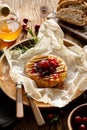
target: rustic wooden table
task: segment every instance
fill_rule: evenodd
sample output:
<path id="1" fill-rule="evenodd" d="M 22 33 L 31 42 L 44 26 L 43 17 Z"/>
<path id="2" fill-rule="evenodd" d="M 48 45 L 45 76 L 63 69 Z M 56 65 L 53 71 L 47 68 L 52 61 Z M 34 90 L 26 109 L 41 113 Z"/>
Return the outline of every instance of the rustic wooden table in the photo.
<path id="1" fill-rule="evenodd" d="M 87 102 L 87 99 L 84 99 L 84 94 L 82 94 L 79 98 L 74 101 L 66 106 L 66 107 L 60 109 L 58 108 L 40 108 L 42 114 L 45 119 L 46 123 L 47 124 L 41 127 L 38 126 L 35 119 L 31 109 L 29 107 L 25 106 L 24 111 L 25 113 L 24 118 L 20 119 L 18 119 L 15 127 L 14 130 L 68 130 L 67 121 L 68 114 L 69 114 L 72 109 L 78 105 L 83 103 L 86 102 Z M 7 0 L 9 1 L 5 0 L 1 0 L 4 2 L 5 2 L 10 5 L 11 8 L 17 13 L 19 14 L 17 15 L 19 15 L 21 22 L 24 17 L 27 17 L 32 20 L 32 24 L 31 26 L 36 24 L 40 24 L 41 22 L 39 14 L 36 9 L 36 4 L 38 7 L 38 2 L 41 3 L 41 0 Z M 76 37 L 69 33 L 65 31 L 64 32 L 65 38 L 83 47 L 85 44 L 84 42 L 76 38 Z M 45 2 L 47 1 L 51 1 L 52 10 L 55 10 L 57 6 L 57 0 L 54 1 L 50 0 L 44 0 Z M 51 118 L 55 115 L 56 118 L 54 122 L 52 124 L 51 121 L 52 121 Z"/>

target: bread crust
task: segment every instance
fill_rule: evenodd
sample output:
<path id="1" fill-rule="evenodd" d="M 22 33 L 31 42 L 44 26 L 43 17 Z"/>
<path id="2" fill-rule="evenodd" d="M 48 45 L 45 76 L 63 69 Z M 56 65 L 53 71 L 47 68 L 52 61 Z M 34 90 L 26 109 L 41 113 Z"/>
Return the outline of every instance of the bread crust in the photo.
<path id="1" fill-rule="evenodd" d="M 61 3 L 65 1 L 68 2 L 66 1 L 71 1 L 74 2 L 72 1 L 81 2 L 87 1 L 87 0 L 59 0 L 58 3 Z"/>
<path id="2" fill-rule="evenodd" d="M 62 0 L 64 1 L 59 1 L 59 3 L 57 9 L 57 17 L 61 20 L 74 25 L 79 26 L 83 26 L 87 25 L 87 1 L 86 3 L 87 0 Z"/>
<path id="3" fill-rule="evenodd" d="M 84 1 L 82 0 L 65 0 L 61 1 L 58 5 L 57 10 L 59 10 L 59 9 L 67 7 L 67 6 L 73 4 L 71 5 L 80 4 Z"/>
<path id="4" fill-rule="evenodd" d="M 37 86 L 40 87 L 45 88 L 43 87 L 48 88 L 49 88 L 57 86 L 60 86 L 64 81 L 66 77 L 67 73 L 67 67 L 65 63 L 62 58 L 52 55 L 46 56 L 38 55 L 40 56 L 36 56 L 34 57 L 28 62 L 27 63 L 25 66 L 25 70 L 26 76 L 32 79 L 36 82 Z M 42 60 L 51 59 L 49 58 L 54 59 L 56 59 L 60 65 L 60 66 L 56 68 L 56 72 L 52 74 L 48 75 L 50 76 L 45 76 L 43 77 L 38 74 L 40 73 L 32 73 L 32 69 L 35 63 Z"/>

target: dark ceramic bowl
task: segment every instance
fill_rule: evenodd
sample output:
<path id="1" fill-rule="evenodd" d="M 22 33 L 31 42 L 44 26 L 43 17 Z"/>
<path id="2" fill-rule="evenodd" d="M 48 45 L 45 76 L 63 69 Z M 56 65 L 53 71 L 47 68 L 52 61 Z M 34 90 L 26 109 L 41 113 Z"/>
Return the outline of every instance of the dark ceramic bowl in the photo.
<path id="1" fill-rule="evenodd" d="M 87 109 L 87 103 L 80 105 L 73 109 L 70 113 L 68 117 L 67 123 L 68 125 L 68 129 L 71 130 L 87 130 Z M 82 119 L 77 119 L 76 121 L 77 116 L 80 116 L 81 118 Z M 86 121 L 84 121 L 84 119 L 82 118 L 86 117 Z M 86 127 L 85 129 L 84 127 L 85 127 Z M 84 126 L 84 125 L 85 125 L 86 126 Z"/>

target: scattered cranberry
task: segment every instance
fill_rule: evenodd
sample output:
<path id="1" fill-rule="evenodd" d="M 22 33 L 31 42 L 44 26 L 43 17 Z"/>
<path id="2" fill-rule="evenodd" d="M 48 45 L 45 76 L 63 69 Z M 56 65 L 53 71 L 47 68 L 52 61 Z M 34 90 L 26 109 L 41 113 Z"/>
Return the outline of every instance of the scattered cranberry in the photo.
<path id="1" fill-rule="evenodd" d="M 27 34 L 28 32 L 29 27 L 28 26 L 28 21 L 30 21 L 26 18 L 24 18 L 23 21 L 23 26 L 22 24 L 23 32 Z M 35 32 L 36 36 L 39 30 L 40 26 L 41 25 L 35 25 Z"/>
<path id="2" fill-rule="evenodd" d="M 39 31 L 40 25 L 35 25 L 35 33 L 37 34 Z"/>
<path id="3" fill-rule="evenodd" d="M 79 130 L 87 130 L 86 125 L 82 124 L 81 124 L 79 128 Z"/>
<path id="4" fill-rule="evenodd" d="M 47 117 L 48 119 L 52 119 L 56 116 L 53 114 L 48 114 Z"/>
<path id="5" fill-rule="evenodd" d="M 26 18 L 23 19 L 22 31 L 26 34 L 28 33 L 28 27 L 27 22 L 28 24 L 28 19 Z"/>
<path id="6" fill-rule="evenodd" d="M 23 21 L 26 25 L 28 23 L 28 19 L 26 18 L 24 18 Z"/>
<path id="7" fill-rule="evenodd" d="M 27 29 L 28 31 L 27 25 L 25 24 L 23 24 L 22 27 L 23 32 L 27 34 L 28 33 Z"/>
<path id="8" fill-rule="evenodd" d="M 82 120 L 83 123 L 87 123 L 87 117 L 83 117 Z"/>
<path id="9" fill-rule="evenodd" d="M 82 122 L 82 118 L 80 116 L 76 116 L 75 118 L 75 122 L 76 124 L 80 124 Z"/>
<path id="10" fill-rule="evenodd" d="M 22 26 L 23 29 L 26 29 L 27 27 L 26 23 L 25 25 L 24 23 Z"/>

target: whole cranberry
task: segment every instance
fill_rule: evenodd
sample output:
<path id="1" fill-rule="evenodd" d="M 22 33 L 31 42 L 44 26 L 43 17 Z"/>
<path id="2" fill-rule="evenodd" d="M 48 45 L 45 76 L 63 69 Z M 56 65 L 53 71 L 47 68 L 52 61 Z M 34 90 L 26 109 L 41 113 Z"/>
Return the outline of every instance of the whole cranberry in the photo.
<path id="1" fill-rule="evenodd" d="M 27 26 L 28 25 L 24 24 L 22 26 L 22 31 L 27 34 L 28 33 L 27 29 L 28 30 Z"/>
<path id="2" fill-rule="evenodd" d="M 50 114 L 47 115 L 48 120 L 49 119 L 53 119 L 55 116 L 55 115 L 50 113 Z"/>
<path id="3" fill-rule="evenodd" d="M 53 59 L 49 59 L 49 61 L 50 65 L 54 68 L 58 67 L 58 63 L 57 60 Z"/>
<path id="4" fill-rule="evenodd" d="M 22 26 L 23 29 L 26 29 L 27 27 L 26 23 L 25 25 L 24 23 Z"/>
<path id="5" fill-rule="evenodd" d="M 26 25 L 28 23 L 28 19 L 26 18 L 24 18 L 23 21 Z"/>
<path id="6" fill-rule="evenodd" d="M 35 32 L 38 33 L 40 26 L 41 25 L 35 25 Z"/>
<path id="7" fill-rule="evenodd" d="M 86 125 L 82 124 L 81 124 L 79 128 L 79 130 L 87 130 Z"/>
<path id="8" fill-rule="evenodd" d="M 75 119 L 74 119 L 76 124 L 78 124 L 82 123 L 82 119 L 81 116 L 76 116 Z"/>
<path id="9" fill-rule="evenodd" d="M 38 66 L 42 69 L 44 70 L 45 68 L 45 70 L 49 68 L 50 66 L 49 62 L 47 61 L 49 60 L 43 60 L 40 62 L 38 62 Z"/>
<path id="10" fill-rule="evenodd" d="M 83 117 L 82 119 L 83 123 L 87 123 L 87 117 Z"/>

